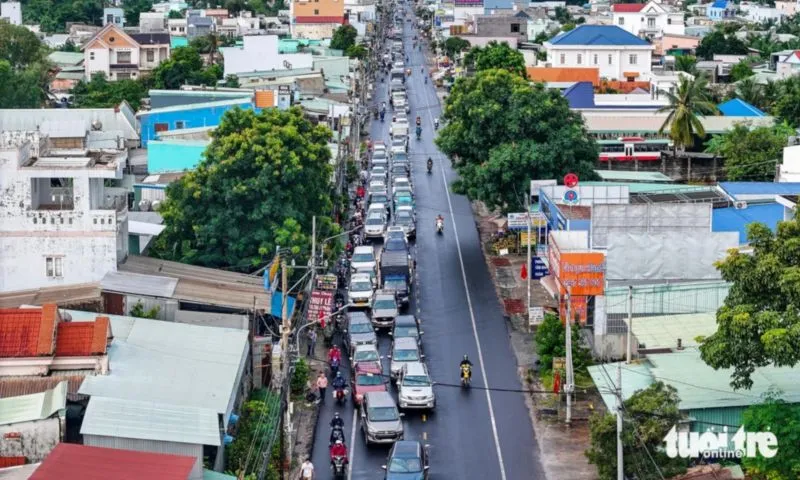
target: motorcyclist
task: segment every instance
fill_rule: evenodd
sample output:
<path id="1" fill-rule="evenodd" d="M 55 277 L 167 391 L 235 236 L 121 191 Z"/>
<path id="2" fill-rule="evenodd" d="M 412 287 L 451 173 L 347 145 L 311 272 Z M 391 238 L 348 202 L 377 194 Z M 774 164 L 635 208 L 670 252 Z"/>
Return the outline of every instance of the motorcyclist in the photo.
<path id="1" fill-rule="evenodd" d="M 345 465 L 348 463 L 347 454 L 347 448 L 341 440 L 337 440 L 335 444 L 330 448 L 330 456 L 332 466 L 336 457 L 342 457 L 344 460 Z"/>
<path id="2" fill-rule="evenodd" d="M 341 438 L 337 438 L 341 435 L 343 435 L 344 424 L 344 420 L 340 416 L 338 412 L 335 412 L 333 418 L 330 423 L 330 426 L 332 429 L 330 440 L 331 445 L 337 440 L 341 440 Z"/>
<path id="3" fill-rule="evenodd" d="M 460 364 L 460 369 L 464 369 L 466 366 L 469 377 L 470 378 L 471 378 L 472 362 L 468 359 L 468 355 L 465 354 Z"/>
<path id="4" fill-rule="evenodd" d="M 346 382 L 340 371 L 337 371 L 336 376 L 333 380 L 332 385 L 333 388 L 335 392 L 342 390 L 346 387 Z"/>
<path id="5" fill-rule="evenodd" d="M 338 370 L 340 363 L 341 365 L 342 354 L 340 349 L 338 345 L 334 345 L 329 351 L 328 356 L 328 361 L 331 366 L 331 371 L 337 375 L 340 375 L 340 372 Z"/>
<path id="6" fill-rule="evenodd" d="M 431 171 L 433 166 L 433 162 L 431 157 L 430 156 L 427 160 L 427 169 L 429 172 Z"/>
<path id="7" fill-rule="evenodd" d="M 437 230 L 443 230 L 444 222 L 444 218 L 440 213 L 436 218 L 436 220 L 435 221 Z"/>
<path id="8" fill-rule="evenodd" d="M 438 129 L 439 125 L 439 121 L 438 117 L 434 119 L 434 125 L 435 129 Z"/>
<path id="9" fill-rule="evenodd" d="M 421 125 L 421 118 L 422 117 L 418 116 L 416 118 L 416 125 L 419 126 Z"/>

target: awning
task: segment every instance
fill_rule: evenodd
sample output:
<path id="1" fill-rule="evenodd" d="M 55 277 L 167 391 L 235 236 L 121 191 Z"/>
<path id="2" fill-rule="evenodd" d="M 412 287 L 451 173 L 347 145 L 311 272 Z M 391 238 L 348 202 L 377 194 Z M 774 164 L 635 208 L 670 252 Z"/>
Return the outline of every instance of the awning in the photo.
<path id="1" fill-rule="evenodd" d="M 271 309 L 270 314 L 275 317 L 280 318 L 282 317 L 283 298 L 283 294 L 280 292 L 276 292 L 272 294 L 271 303 Z M 287 296 L 287 315 L 291 318 L 295 304 L 295 297 Z"/>
<path id="2" fill-rule="evenodd" d="M 136 221 L 129 220 L 128 225 L 128 230 L 129 234 L 138 235 L 151 236 L 155 236 L 160 234 L 165 228 L 165 226 L 153 223 Z"/>

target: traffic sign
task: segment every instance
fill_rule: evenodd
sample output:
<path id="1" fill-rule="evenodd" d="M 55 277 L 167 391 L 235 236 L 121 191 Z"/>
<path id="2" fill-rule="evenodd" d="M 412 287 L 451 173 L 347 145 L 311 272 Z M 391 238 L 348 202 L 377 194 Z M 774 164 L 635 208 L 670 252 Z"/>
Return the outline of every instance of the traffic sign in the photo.
<path id="1" fill-rule="evenodd" d="M 578 204 L 580 200 L 579 193 L 575 190 L 570 189 L 565 191 L 563 197 L 563 201 L 568 204 Z"/>
<path id="2" fill-rule="evenodd" d="M 564 178 L 564 185 L 571 189 L 578 185 L 579 180 L 577 175 L 573 173 L 568 173 Z"/>
<path id="3" fill-rule="evenodd" d="M 532 274 L 531 279 L 540 279 L 550 274 L 547 266 L 543 259 L 537 256 L 532 258 L 532 264 L 531 268 Z"/>

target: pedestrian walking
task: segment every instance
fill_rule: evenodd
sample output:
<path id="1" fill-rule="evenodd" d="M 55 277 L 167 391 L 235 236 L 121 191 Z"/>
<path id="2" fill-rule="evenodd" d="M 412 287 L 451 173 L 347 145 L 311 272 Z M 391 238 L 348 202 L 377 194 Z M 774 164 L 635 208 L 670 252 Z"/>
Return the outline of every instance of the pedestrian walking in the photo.
<path id="1" fill-rule="evenodd" d="M 317 386 L 319 390 L 320 398 L 320 402 L 323 403 L 325 402 L 325 397 L 326 389 L 328 385 L 328 381 L 326 376 L 325 376 L 324 372 L 320 372 L 317 379 Z"/>
<path id="2" fill-rule="evenodd" d="M 308 342 L 307 357 L 313 357 L 313 352 L 314 352 L 317 339 L 317 333 L 315 329 L 311 326 L 308 333 Z"/>
<path id="3" fill-rule="evenodd" d="M 314 467 L 310 460 L 310 458 L 306 458 L 306 459 L 301 466 L 301 480 L 312 480 L 314 476 Z"/>

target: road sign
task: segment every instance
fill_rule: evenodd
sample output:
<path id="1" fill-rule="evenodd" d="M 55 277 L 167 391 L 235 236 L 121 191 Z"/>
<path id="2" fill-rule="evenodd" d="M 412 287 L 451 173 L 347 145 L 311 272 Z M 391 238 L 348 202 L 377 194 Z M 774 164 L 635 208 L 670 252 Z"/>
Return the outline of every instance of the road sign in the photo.
<path id="1" fill-rule="evenodd" d="M 530 307 L 528 313 L 529 325 L 533 326 L 541 324 L 544 318 L 544 307 Z"/>
<path id="2" fill-rule="evenodd" d="M 568 173 L 564 178 L 564 185 L 571 189 L 578 185 L 579 181 L 578 177 L 576 174 L 572 173 Z"/>
<path id="3" fill-rule="evenodd" d="M 509 213 L 507 220 L 509 230 L 523 230 L 528 228 L 528 214 L 524 213 Z"/>
<path id="4" fill-rule="evenodd" d="M 565 203 L 574 205 L 579 203 L 580 199 L 578 192 L 575 190 L 569 189 L 564 192 L 563 199 Z"/>
<path id="5" fill-rule="evenodd" d="M 532 273 L 531 279 L 540 279 L 550 274 L 547 266 L 543 259 L 537 256 L 532 259 L 532 265 L 531 269 Z"/>

